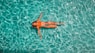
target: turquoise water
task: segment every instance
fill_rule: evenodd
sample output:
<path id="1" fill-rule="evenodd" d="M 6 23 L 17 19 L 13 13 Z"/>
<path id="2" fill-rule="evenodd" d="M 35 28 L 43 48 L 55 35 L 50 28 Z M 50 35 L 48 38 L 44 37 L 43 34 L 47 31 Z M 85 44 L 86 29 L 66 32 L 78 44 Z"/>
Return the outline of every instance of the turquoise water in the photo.
<path id="1" fill-rule="evenodd" d="M 33 0 L 35 1 L 29 0 L 4 0 L 0 0 L 0 53 L 95 53 L 95 0 L 41 0 Z M 31 23 L 36 20 L 41 12 L 43 12 L 43 18 L 40 20 L 45 21 L 64 22 L 64 26 L 58 26 L 57 28 L 53 29 L 43 29 L 42 27 L 41 32 L 42 36 L 42 40 L 40 40 L 39 36 L 38 36 L 36 31 L 33 27 L 32 29 Z"/>

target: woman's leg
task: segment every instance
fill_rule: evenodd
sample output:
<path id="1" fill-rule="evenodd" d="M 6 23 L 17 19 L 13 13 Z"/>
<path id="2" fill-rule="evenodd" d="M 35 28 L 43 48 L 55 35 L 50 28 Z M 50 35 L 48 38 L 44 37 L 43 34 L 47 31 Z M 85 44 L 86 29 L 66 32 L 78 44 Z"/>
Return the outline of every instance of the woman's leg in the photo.
<path id="1" fill-rule="evenodd" d="M 42 27 L 49 28 L 56 28 L 57 27 L 56 23 L 50 22 L 46 22 L 48 23 L 44 23 L 46 24 Z"/>
<path id="2" fill-rule="evenodd" d="M 47 25 L 49 26 L 45 26 L 45 28 L 56 28 L 58 26 L 56 25 Z"/>

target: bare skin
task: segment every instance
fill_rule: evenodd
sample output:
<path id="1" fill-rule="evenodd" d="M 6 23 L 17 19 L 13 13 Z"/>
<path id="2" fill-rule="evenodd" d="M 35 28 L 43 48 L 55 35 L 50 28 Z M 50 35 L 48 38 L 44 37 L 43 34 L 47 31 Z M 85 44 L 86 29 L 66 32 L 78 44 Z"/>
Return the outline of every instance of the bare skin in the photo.
<path id="1" fill-rule="evenodd" d="M 38 34 L 40 37 L 41 40 L 42 38 L 42 36 L 40 32 L 40 28 L 55 28 L 59 25 L 63 25 L 63 23 L 51 22 L 43 22 L 40 20 L 42 17 L 42 13 L 40 13 L 40 15 L 37 20 L 32 23 L 32 26 L 36 28 L 37 28 L 38 32 Z"/>

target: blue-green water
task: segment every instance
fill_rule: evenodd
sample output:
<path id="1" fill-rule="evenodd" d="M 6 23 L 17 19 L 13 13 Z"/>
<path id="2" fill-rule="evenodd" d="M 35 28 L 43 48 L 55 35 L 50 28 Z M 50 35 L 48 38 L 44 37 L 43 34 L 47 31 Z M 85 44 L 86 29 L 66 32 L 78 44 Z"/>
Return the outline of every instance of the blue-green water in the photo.
<path id="1" fill-rule="evenodd" d="M 95 53 L 95 0 L 41 0 L 21 0 L 0 0 L 0 53 Z M 45 21 L 47 21 L 64 22 L 64 26 L 58 26 L 57 28 L 53 29 L 41 29 L 41 33 L 43 37 L 42 36 L 42 40 L 40 40 L 39 36 L 38 36 L 36 31 L 33 27 L 32 29 L 31 23 L 36 20 L 41 12 L 43 12 L 43 18 L 40 20 Z"/>

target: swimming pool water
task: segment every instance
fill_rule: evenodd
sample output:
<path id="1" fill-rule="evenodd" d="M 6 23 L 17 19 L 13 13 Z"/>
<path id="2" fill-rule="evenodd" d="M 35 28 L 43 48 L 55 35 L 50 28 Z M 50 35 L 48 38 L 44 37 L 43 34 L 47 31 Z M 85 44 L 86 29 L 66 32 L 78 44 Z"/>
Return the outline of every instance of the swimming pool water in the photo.
<path id="1" fill-rule="evenodd" d="M 0 0 L 0 53 L 95 53 L 95 0 Z M 43 29 L 42 27 L 41 32 L 42 36 L 42 40 L 40 40 L 39 36 L 38 36 L 36 31 L 33 27 L 32 29 L 31 23 L 36 20 L 41 12 L 43 12 L 43 18 L 40 20 L 45 21 L 64 22 L 64 26 L 58 26 L 57 28 L 53 29 Z"/>

